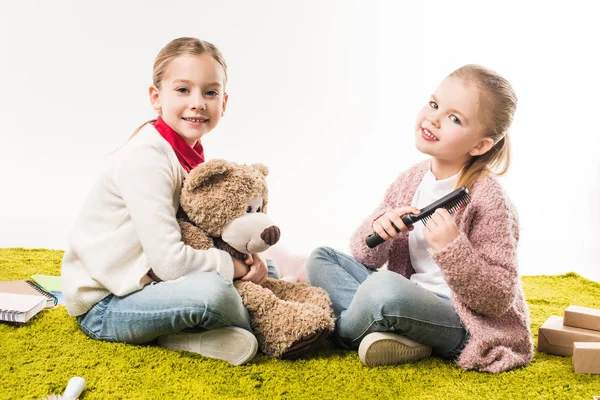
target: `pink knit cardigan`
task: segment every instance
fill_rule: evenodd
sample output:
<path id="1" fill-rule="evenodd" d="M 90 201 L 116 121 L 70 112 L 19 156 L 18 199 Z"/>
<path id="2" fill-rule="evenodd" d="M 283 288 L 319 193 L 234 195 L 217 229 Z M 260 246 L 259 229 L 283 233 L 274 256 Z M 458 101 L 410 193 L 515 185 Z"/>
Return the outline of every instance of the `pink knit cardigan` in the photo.
<path id="1" fill-rule="evenodd" d="M 525 301 L 517 269 L 516 247 L 519 236 L 517 214 L 498 182 L 493 177 L 481 177 L 473 186 L 470 192 L 472 200 L 467 206 L 454 215 L 460 233 L 456 239 L 442 250 L 432 253 L 435 261 L 442 271 L 449 286 L 452 290 L 452 299 L 455 309 L 470 337 L 457 362 L 459 368 L 497 373 L 528 364 L 533 359 L 533 344 L 531 336 L 529 310 Z M 408 278 L 415 272 L 410 262 L 407 233 L 403 233 L 373 249 L 366 247 L 365 239 L 372 231 L 372 222 L 389 209 L 411 204 L 415 192 L 428 168 L 428 161 L 416 165 L 403 174 L 389 187 L 381 204 L 364 222 L 351 238 L 351 251 L 354 258 L 373 270 L 388 262 L 388 269 Z"/>

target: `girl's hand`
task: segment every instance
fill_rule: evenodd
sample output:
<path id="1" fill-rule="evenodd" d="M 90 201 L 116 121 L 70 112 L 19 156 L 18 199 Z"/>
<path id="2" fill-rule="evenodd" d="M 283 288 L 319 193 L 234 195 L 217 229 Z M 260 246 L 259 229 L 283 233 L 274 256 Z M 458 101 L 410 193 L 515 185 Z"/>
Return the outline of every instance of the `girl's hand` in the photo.
<path id="1" fill-rule="evenodd" d="M 440 251 L 448 245 L 459 235 L 459 231 L 453 217 L 446 209 L 438 208 L 431 217 L 426 226 L 423 226 L 423 233 L 433 251 Z"/>
<path id="2" fill-rule="evenodd" d="M 254 253 L 247 256 L 245 262 L 249 267 L 250 271 L 240 280 L 245 281 L 250 281 L 254 283 L 261 284 L 265 282 L 268 276 L 268 270 L 267 266 L 265 262 L 259 254 Z"/>
<path id="3" fill-rule="evenodd" d="M 240 260 L 236 258 L 232 257 L 233 262 L 234 266 L 234 279 L 238 279 L 243 277 L 247 275 L 248 274 L 250 269 L 249 268 L 244 261 Z"/>
<path id="4" fill-rule="evenodd" d="M 383 240 L 388 240 L 397 236 L 398 234 L 394 228 L 392 223 L 402 231 L 411 231 L 414 227 L 407 228 L 400 217 L 410 213 L 416 214 L 421 213 L 419 209 L 409 206 L 405 206 L 388 211 L 376 220 L 373 222 L 373 229 Z"/>

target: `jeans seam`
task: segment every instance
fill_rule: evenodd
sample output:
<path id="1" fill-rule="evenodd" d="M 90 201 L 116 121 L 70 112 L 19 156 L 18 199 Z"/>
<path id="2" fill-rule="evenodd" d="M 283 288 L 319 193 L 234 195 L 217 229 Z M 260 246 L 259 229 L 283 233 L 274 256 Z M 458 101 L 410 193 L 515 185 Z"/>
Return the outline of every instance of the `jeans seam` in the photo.
<path id="1" fill-rule="evenodd" d="M 451 330 L 458 329 L 464 329 L 464 327 L 457 327 L 444 325 L 422 320 L 417 319 L 405 316 L 383 315 L 379 318 L 375 319 L 356 337 L 351 339 L 352 342 L 354 342 L 364 335 L 374 324 L 380 321 L 384 320 L 384 317 L 402 318 L 416 322 L 422 325 L 433 325 L 437 327 L 448 328 L 453 329 Z"/>
<path id="2" fill-rule="evenodd" d="M 386 317 L 403 318 L 413 321 L 428 325 L 433 325 L 439 327 L 455 329 L 464 329 L 464 326 L 461 325 L 460 327 L 448 325 L 443 324 L 419 319 L 406 316 L 398 315 L 392 315 L 386 314 L 386 315 L 382 315 L 382 319 L 384 316 Z"/>
<path id="3" fill-rule="evenodd" d="M 78 324 L 80 328 L 86 335 L 86 336 L 90 337 L 94 339 L 100 340 L 100 337 L 94 333 L 85 326 L 78 321 Z"/>
<path id="4" fill-rule="evenodd" d="M 95 333 L 82 323 L 89 314 L 91 312 L 101 315 L 102 321 L 109 304 L 114 296 L 110 294 L 99 301 L 95 304 L 93 306 L 89 311 L 82 315 L 77 317 L 76 319 L 79 327 L 87 336 L 97 340 L 103 340 L 101 333 L 101 331 L 99 335 Z M 79 320 L 81 316 L 81 321 Z"/>
<path id="5" fill-rule="evenodd" d="M 210 311 L 204 308 L 204 312 L 210 316 L 211 318 L 215 318 L 226 326 L 233 326 L 231 322 L 227 320 L 219 314 Z M 171 309 L 166 310 L 154 311 L 146 311 L 141 314 L 148 315 L 159 315 L 165 313 L 170 313 Z M 174 308 L 173 310 L 180 312 L 185 312 L 194 311 L 198 308 L 192 307 L 187 307 L 183 308 Z M 136 314 L 135 312 L 127 311 L 120 311 L 108 310 L 108 312 L 121 315 L 132 314 Z M 194 326 L 199 326 L 198 324 Z"/>

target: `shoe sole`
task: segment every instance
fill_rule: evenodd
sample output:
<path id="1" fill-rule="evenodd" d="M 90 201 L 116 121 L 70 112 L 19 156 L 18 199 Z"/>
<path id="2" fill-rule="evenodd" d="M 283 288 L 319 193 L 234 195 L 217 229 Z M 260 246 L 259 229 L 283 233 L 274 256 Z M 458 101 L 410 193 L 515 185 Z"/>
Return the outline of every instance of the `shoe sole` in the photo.
<path id="1" fill-rule="evenodd" d="M 248 331 L 237 327 L 228 327 L 195 333 L 190 333 L 182 332 L 161 336 L 157 340 L 158 345 L 162 347 L 174 350 L 181 350 L 196 353 L 206 357 L 223 360 L 235 365 L 242 365 L 254 357 L 258 349 L 258 344 L 254 335 Z"/>
<path id="2" fill-rule="evenodd" d="M 394 333 L 373 333 L 366 336 L 361 342 L 359 348 L 359 358 L 364 365 L 370 367 L 401 364 L 407 362 L 417 361 L 427 357 L 431 354 L 432 350 L 431 346 L 418 343 L 412 340 Z"/>

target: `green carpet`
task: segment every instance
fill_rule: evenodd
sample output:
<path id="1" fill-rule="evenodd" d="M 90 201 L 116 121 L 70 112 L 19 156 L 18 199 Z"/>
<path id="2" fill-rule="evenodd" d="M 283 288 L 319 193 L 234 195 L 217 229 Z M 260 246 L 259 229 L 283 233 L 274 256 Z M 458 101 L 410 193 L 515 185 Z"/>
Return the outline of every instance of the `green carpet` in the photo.
<path id="1" fill-rule="evenodd" d="M 181 353 L 150 346 L 138 346 L 95 341 L 88 338 L 79 330 L 74 319 L 68 316 L 63 306 L 41 312 L 23 327 L 0 324 L 0 399 L 37 399 L 53 393 L 61 393 L 72 376 L 83 376 L 88 383 L 81 399 L 201 399 L 264 398 L 293 399 L 297 398 L 338 399 L 577 399 L 592 400 L 594 395 L 600 396 L 600 376 L 574 374 L 570 358 L 537 353 L 528 367 L 497 375 L 461 371 L 450 362 L 432 358 L 420 362 L 391 367 L 364 368 L 355 352 L 338 350 L 330 343 L 320 352 L 305 360 L 281 361 L 259 356 L 246 366 L 236 367 L 190 353 Z M 532 314 L 532 330 L 536 344 L 538 327 L 551 315 L 562 315 L 564 308 L 571 304 L 600 308 L 600 285 L 572 273 L 558 276 L 523 276 L 525 292 Z M 0 249 L 0 280 L 24 279 L 35 273 L 59 275 L 62 251 L 34 249 Z"/>

